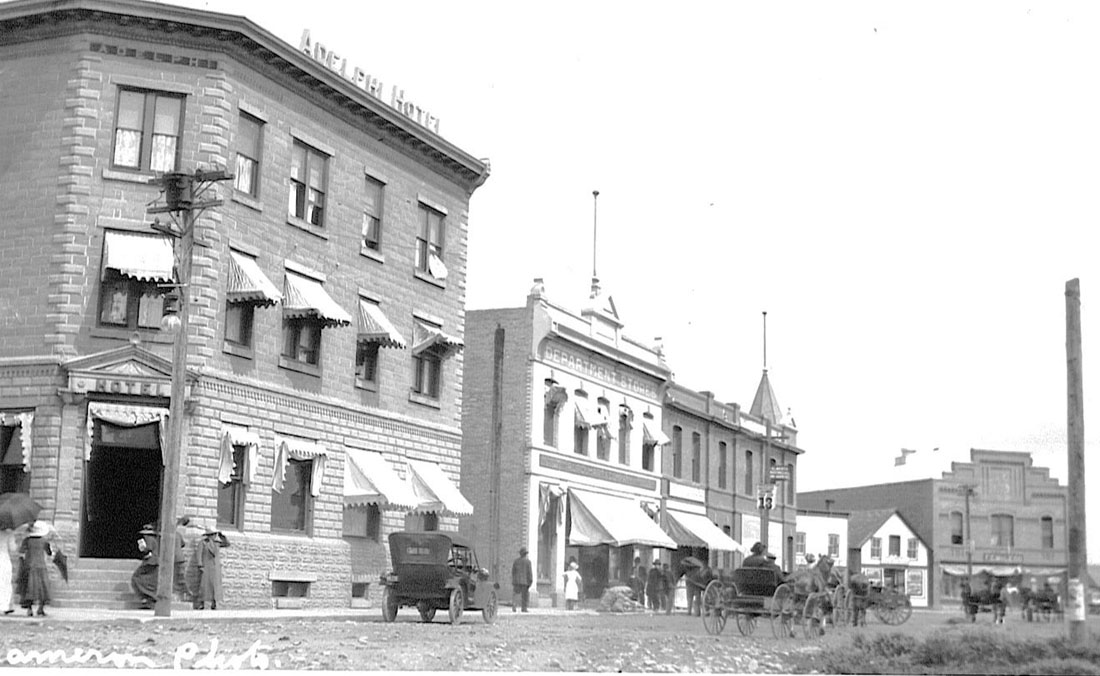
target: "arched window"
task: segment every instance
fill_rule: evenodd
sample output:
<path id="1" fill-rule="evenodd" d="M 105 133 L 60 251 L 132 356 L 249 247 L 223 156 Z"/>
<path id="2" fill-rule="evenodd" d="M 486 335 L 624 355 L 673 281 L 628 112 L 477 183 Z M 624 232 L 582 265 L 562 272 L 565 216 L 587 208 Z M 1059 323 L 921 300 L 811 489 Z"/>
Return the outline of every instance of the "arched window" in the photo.
<path id="1" fill-rule="evenodd" d="M 960 545 L 964 544 L 963 517 L 962 512 L 952 511 L 950 514 L 950 522 L 951 544 L 956 545 Z"/>
<path id="2" fill-rule="evenodd" d="M 683 454 L 682 441 L 682 428 L 674 425 L 672 438 L 673 448 L 673 464 L 672 473 L 675 478 L 680 478 L 682 473 L 682 459 Z"/>
<path id="3" fill-rule="evenodd" d="M 1049 516 L 1043 516 L 1040 521 L 1041 525 L 1041 547 L 1044 549 L 1054 549 L 1054 527 L 1053 518 Z"/>

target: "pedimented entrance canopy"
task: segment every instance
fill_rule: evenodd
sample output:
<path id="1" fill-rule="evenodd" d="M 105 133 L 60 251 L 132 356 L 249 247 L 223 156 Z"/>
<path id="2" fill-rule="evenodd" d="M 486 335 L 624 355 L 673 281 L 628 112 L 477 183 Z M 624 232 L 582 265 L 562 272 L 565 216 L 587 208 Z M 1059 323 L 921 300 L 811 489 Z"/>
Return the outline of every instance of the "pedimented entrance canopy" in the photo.
<path id="1" fill-rule="evenodd" d="M 131 343 L 125 346 L 68 360 L 61 365 L 67 375 L 68 393 L 79 394 L 109 394 L 139 397 L 153 397 L 170 398 L 172 363 L 138 344 Z M 185 398 L 189 397 L 191 384 L 197 380 L 197 374 L 191 370 L 187 371 Z"/>

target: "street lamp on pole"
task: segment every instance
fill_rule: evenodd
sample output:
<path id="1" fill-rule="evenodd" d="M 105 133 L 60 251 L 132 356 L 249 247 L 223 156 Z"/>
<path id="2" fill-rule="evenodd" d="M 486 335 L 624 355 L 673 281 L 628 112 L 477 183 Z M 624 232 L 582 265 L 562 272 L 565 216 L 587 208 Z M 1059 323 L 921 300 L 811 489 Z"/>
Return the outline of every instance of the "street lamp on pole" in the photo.
<path id="1" fill-rule="evenodd" d="M 177 281 L 168 294 L 162 327 L 175 333 L 172 364 L 171 394 L 160 508 L 157 588 L 154 615 L 167 617 L 171 615 L 175 556 L 175 512 L 182 456 L 183 421 L 186 390 L 186 363 L 187 359 L 192 255 L 195 243 L 194 228 L 196 213 L 223 204 L 221 200 L 201 200 L 203 196 L 215 182 L 233 178 L 223 171 L 197 171 L 193 174 L 172 171 L 149 182 L 161 185 L 165 204 L 148 208 L 147 213 L 168 213 L 173 221 L 169 225 L 154 221 L 152 228 L 174 238 L 178 244 Z"/>

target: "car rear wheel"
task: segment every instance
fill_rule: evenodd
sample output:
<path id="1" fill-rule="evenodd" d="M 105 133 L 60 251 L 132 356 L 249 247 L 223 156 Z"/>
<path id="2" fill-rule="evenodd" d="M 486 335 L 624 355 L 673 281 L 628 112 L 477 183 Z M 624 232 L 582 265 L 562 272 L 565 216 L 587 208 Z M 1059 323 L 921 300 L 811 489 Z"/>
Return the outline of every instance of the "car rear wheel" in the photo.
<path id="1" fill-rule="evenodd" d="M 417 606 L 422 622 L 430 622 L 433 620 L 436 613 L 436 608 L 425 601 L 420 601 Z"/>
<path id="2" fill-rule="evenodd" d="M 491 591 L 485 605 L 482 610 L 483 619 L 487 623 L 491 624 L 495 622 L 498 610 L 498 603 L 496 591 Z"/>
<path id="3" fill-rule="evenodd" d="M 386 622 L 391 622 L 395 621 L 398 609 L 397 598 L 391 589 L 387 587 L 384 594 L 383 605 L 383 617 Z"/>
<path id="4" fill-rule="evenodd" d="M 449 621 L 453 624 L 458 622 L 462 615 L 465 604 L 464 594 L 462 588 L 456 588 L 452 590 L 449 603 Z"/>

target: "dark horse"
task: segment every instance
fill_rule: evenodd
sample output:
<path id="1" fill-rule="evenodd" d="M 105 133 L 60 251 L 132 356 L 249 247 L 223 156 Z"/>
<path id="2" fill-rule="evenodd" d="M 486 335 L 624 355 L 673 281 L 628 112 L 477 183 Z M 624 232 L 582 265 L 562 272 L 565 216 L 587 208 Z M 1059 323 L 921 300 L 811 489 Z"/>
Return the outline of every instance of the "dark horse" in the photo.
<path id="1" fill-rule="evenodd" d="M 983 589 L 975 591 L 971 589 L 969 584 L 963 583 L 961 597 L 964 611 L 967 617 L 971 622 L 975 622 L 977 613 L 982 610 L 988 609 L 992 611 L 994 624 L 1004 623 L 1005 611 L 1008 604 L 1008 593 L 1003 582 L 999 581 L 995 583 L 989 580 Z"/>
<path id="2" fill-rule="evenodd" d="M 719 579 L 720 575 L 718 570 L 708 566 L 695 557 L 689 556 L 681 560 L 677 565 L 675 572 L 673 586 L 682 578 L 685 580 L 689 615 L 701 615 L 703 591 L 712 580 Z"/>

